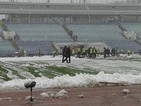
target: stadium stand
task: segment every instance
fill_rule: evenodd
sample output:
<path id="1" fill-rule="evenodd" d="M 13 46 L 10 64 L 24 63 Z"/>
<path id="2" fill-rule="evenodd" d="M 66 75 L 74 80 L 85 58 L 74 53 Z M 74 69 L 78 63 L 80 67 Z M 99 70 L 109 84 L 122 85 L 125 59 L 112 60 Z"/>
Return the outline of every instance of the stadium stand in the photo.
<path id="1" fill-rule="evenodd" d="M 118 47 L 123 50 L 130 49 L 135 52 L 136 52 L 141 49 L 141 47 L 133 41 L 125 39 L 121 34 L 122 33 L 120 29 L 112 22 L 110 21 L 115 21 L 114 18 L 116 17 L 121 18 L 117 21 L 125 22 L 127 21 L 128 23 L 122 23 L 121 25 L 130 31 L 134 31 L 141 39 L 141 34 L 140 30 L 141 24 L 139 23 L 130 23 L 132 21 L 140 22 L 140 16 L 137 17 L 136 15 L 140 15 L 141 5 L 137 4 L 132 5 L 132 4 L 128 5 L 124 4 L 88 4 L 66 4 L 44 3 L 19 3 L 15 2 L 9 3 L 5 3 L 1 2 L 0 5 L 0 12 L 5 14 L 12 13 L 11 17 L 12 17 L 9 22 L 13 23 L 16 22 L 21 24 L 12 24 L 8 23 L 7 25 L 9 30 L 11 31 L 15 31 L 18 36 L 20 37 L 20 41 L 16 41 L 21 50 L 27 50 L 28 55 L 32 55 L 37 53 L 38 49 L 41 49 L 42 54 L 51 54 L 52 50 L 51 45 L 50 47 L 50 42 L 73 42 L 60 25 L 56 24 L 51 20 L 52 18 L 57 16 L 67 22 L 72 24 L 67 24 L 67 27 L 77 36 L 77 40 L 84 43 L 101 41 L 106 43 L 110 46 L 116 48 L 114 47 Z M 0 47 L 1 52 L 0 55 L 3 56 L 3 53 L 10 54 L 14 54 L 15 51 L 7 41 L 2 41 L 4 40 L 0 39 L 1 49 Z M 36 23 L 46 23 L 48 24 L 32 24 L 30 23 Z M 101 22 L 103 24 L 92 24 L 95 23 L 99 23 Z M 130 17 L 128 15 L 135 15 Z M 49 22 L 53 23 L 54 24 L 50 24 Z M 28 21 L 30 24 L 28 24 L 27 25 Z"/>
<path id="2" fill-rule="evenodd" d="M 50 45 L 48 41 L 17 41 L 17 43 L 19 47 L 21 50 L 22 52 L 22 50 L 26 50 L 27 54 L 27 56 L 38 56 L 38 51 L 40 48 L 41 54 L 42 55 L 52 54 L 51 53 L 52 49 L 53 50 Z"/>
<path id="3" fill-rule="evenodd" d="M 117 48 L 117 46 L 120 50 L 121 51 L 124 53 L 126 53 L 126 50 L 130 49 L 132 52 L 137 53 L 138 53 L 141 48 L 140 45 L 136 44 L 136 43 L 130 40 L 111 40 L 109 41 L 105 41 L 107 44 L 111 46 L 111 48 Z M 128 46 L 127 47 L 127 45 L 128 45 Z"/>
<path id="4" fill-rule="evenodd" d="M 70 38 L 66 33 L 64 29 L 57 24 L 13 24 L 7 24 L 9 30 L 13 30 L 17 33 L 20 38 L 20 40 L 16 42 L 20 49 L 21 50 L 27 50 L 27 54 L 30 55 L 37 55 L 37 51 L 40 49 L 43 55 L 44 54 L 51 54 L 53 49 L 51 48 L 50 44 L 51 40 L 53 42 L 60 42 L 64 43 L 73 42 Z M 77 35 L 77 40 L 80 42 L 86 43 L 93 42 L 104 42 L 110 46 L 111 48 L 115 47 L 114 48 L 118 47 L 123 50 L 126 51 L 127 49 L 131 49 L 134 52 L 139 52 L 137 51 L 141 50 L 141 46 L 130 40 L 125 39 L 120 33 L 121 32 L 119 28 L 116 25 L 112 24 L 91 25 L 83 25 L 85 24 L 79 25 L 75 25 L 67 24 L 67 27 L 71 30 L 72 30 L 75 35 Z M 1 50 L 0 55 L 4 57 L 3 53 L 7 54 L 5 56 L 9 55 L 14 54 L 15 51 L 13 47 L 6 41 L 2 41 L 4 40 L 0 39 L 1 48 L 0 49 Z M 135 23 L 134 26 L 130 26 L 135 28 L 136 24 Z M 125 22 L 124 24 L 122 23 L 123 26 L 126 26 Z M 138 23 L 137 25 L 138 28 Z"/>

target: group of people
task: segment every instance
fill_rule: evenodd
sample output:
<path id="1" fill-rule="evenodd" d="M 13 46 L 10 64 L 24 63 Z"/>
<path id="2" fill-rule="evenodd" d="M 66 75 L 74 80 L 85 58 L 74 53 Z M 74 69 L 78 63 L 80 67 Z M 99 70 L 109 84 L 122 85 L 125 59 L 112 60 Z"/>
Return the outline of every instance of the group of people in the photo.
<path id="1" fill-rule="evenodd" d="M 113 48 L 110 50 L 109 48 L 105 48 L 104 46 L 104 58 L 112 56 L 119 56 L 121 52 L 118 47 L 114 48 Z M 130 51 L 132 50 L 128 49 L 124 52 L 122 52 L 128 54 L 129 55 L 133 53 Z"/>
<path id="2" fill-rule="evenodd" d="M 62 63 L 66 61 L 68 63 L 70 63 L 71 60 L 71 56 L 76 56 L 76 58 L 82 58 L 87 57 L 91 59 L 92 58 L 96 58 L 96 55 L 101 52 L 94 47 L 93 48 L 91 47 L 87 49 L 83 47 L 75 47 L 77 48 L 71 47 L 72 48 L 65 46 L 64 47 L 62 50 Z"/>
<path id="3" fill-rule="evenodd" d="M 79 47 L 73 48 L 75 47 L 64 46 L 62 50 L 62 63 L 67 62 L 65 63 L 70 63 L 71 61 L 71 56 L 75 56 L 77 58 L 82 58 L 86 57 L 90 59 L 95 58 L 97 57 L 95 56 L 99 56 L 101 53 L 98 48 L 97 50 L 95 47 L 90 47 L 87 49 L 83 47 Z M 111 50 L 108 48 L 104 48 L 106 47 L 102 48 L 105 50 L 102 52 L 104 58 L 112 56 L 119 56 L 120 52 L 120 51 L 117 46 L 117 48 L 112 48 Z M 130 55 L 131 53 L 131 51 L 129 50 L 127 50 L 127 54 Z M 54 58 L 56 54 L 56 53 L 57 52 L 53 52 Z"/>
<path id="4" fill-rule="evenodd" d="M 92 58 L 96 58 L 96 55 L 100 53 L 99 49 L 97 49 L 94 47 L 90 47 L 87 49 L 84 47 L 77 47 L 75 53 L 77 58 L 82 58 L 86 57 L 92 59 Z"/>

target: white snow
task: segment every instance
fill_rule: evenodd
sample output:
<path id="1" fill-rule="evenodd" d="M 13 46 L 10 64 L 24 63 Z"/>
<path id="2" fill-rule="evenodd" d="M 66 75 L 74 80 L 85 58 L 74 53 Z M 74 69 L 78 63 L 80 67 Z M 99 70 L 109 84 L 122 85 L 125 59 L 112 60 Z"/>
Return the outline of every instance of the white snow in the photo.
<path id="1" fill-rule="evenodd" d="M 0 62 L 10 63 L 11 62 L 25 62 L 27 61 L 26 65 L 28 66 L 28 64 L 32 62 L 36 62 L 45 61 L 47 64 L 44 65 L 56 65 L 61 67 L 61 66 L 78 68 L 81 69 L 90 69 L 97 70 L 99 73 L 97 75 L 83 74 L 77 74 L 74 76 L 73 77 L 68 75 L 58 76 L 52 79 L 51 79 L 44 77 L 39 77 L 37 78 L 33 77 L 25 80 L 21 79 L 15 79 L 8 81 L 7 81 L 0 83 L 0 89 L 25 89 L 24 84 L 25 82 L 30 80 L 35 81 L 36 81 L 36 85 L 35 88 L 56 88 L 75 87 L 86 87 L 93 86 L 99 83 L 100 82 L 113 82 L 118 83 L 137 84 L 141 84 L 141 55 L 132 54 L 131 56 L 123 55 L 120 57 L 114 57 L 103 59 L 105 58 L 90 59 L 86 59 L 71 57 L 71 63 L 61 63 L 62 56 L 56 56 L 55 58 L 51 58 L 51 56 L 33 57 L 10 57 L 4 58 L 6 57 L 0 58 Z M 38 67 L 42 67 L 42 65 L 34 64 L 35 65 Z M 10 74 L 12 73 L 8 73 L 8 76 L 12 75 Z M 135 60 L 132 61 L 130 60 L 131 58 Z"/>
<path id="2" fill-rule="evenodd" d="M 59 98 L 60 97 L 67 97 L 67 93 L 69 93 L 63 89 L 64 90 L 61 90 L 57 93 L 56 93 L 55 97 Z"/>
<path id="3" fill-rule="evenodd" d="M 40 97 L 43 98 L 48 98 L 49 96 L 49 94 L 45 92 L 44 92 L 40 94 Z"/>

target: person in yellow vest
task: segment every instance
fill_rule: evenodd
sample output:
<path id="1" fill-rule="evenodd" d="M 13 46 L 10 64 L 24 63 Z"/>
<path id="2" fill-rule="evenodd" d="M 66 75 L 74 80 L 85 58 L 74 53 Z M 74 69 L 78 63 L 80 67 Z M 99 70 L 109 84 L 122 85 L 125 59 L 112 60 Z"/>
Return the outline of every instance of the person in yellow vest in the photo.
<path id="1" fill-rule="evenodd" d="M 116 54 L 119 58 L 120 54 L 120 51 L 118 47 L 116 49 Z"/>
<path id="2" fill-rule="evenodd" d="M 131 52 L 128 48 L 127 52 L 128 56 L 132 53 Z"/>
<path id="3" fill-rule="evenodd" d="M 24 50 L 23 53 L 24 53 L 24 57 L 26 57 L 26 50 Z"/>
<path id="4" fill-rule="evenodd" d="M 90 58 L 91 60 L 93 53 L 93 48 L 91 46 L 88 50 L 88 58 Z"/>
<path id="5" fill-rule="evenodd" d="M 40 48 L 38 51 L 38 55 L 40 58 L 41 53 Z"/>
<path id="6" fill-rule="evenodd" d="M 82 57 L 84 58 L 86 55 L 86 50 L 83 46 L 82 51 Z"/>
<path id="7" fill-rule="evenodd" d="M 80 58 L 81 50 L 79 46 L 77 49 L 77 56 L 76 57 Z"/>
<path id="8" fill-rule="evenodd" d="M 54 49 L 52 52 L 53 57 L 57 56 L 56 55 L 56 51 Z"/>
<path id="9" fill-rule="evenodd" d="M 97 49 L 97 56 L 100 57 L 100 51 L 101 50 Z"/>
<path id="10" fill-rule="evenodd" d="M 75 54 L 75 50 L 76 49 L 72 48 L 71 53 L 72 56 L 76 55 Z"/>
<path id="11" fill-rule="evenodd" d="M 93 51 L 93 58 L 96 58 L 97 50 L 94 46 Z"/>

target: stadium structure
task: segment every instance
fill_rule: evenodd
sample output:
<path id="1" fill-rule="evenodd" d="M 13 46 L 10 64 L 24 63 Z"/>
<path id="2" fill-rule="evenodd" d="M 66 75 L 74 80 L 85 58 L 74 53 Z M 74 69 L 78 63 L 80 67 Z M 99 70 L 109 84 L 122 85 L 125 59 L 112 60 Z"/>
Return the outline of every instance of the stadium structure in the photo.
<path id="1" fill-rule="evenodd" d="M 80 24 L 85 23 L 93 24 L 94 23 L 108 23 L 117 20 L 121 22 L 140 22 L 141 20 L 141 5 L 139 4 L 96 4 L 68 3 L 58 3 L 60 4 L 54 3 L 43 3 L 17 2 L 0 2 L 0 14 L 5 14 L 6 16 L 6 20 L 10 22 L 11 23 L 54 23 L 52 20 L 52 18 L 56 17 L 60 18 L 66 23 Z"/>
<path id="2" fill-rule="evenodd" d="M 0 55 L 9 54 L 18 53 L 22 51 L 23 49 L 27 50 L 28 49 L 29 54 L 32 54 L 39 49 L 43 49 L 42 50 L 45 55 L 46 53 L 44 46 L 48 46 L 48 50 L 50 50 L 54 49 L 59 53 L 61 52 L 61 48 L 65 45 L 70 46 L 83 46 L 87 48 L 94 46 L 102 51 L 103 51 L 103 47 L 110 48 L 118 46 L 125 50 L 127 49 L 127 45 L 130 44 L 130 48 L 134 51 L 136 52 L 141 49 L 140 44 L 140 35 L 137 35 L 133 30 L 131 31 L 127 31 L 129 30 L 125 28 L 119 23 L 128 22 L 140 22 L 141 20 L 141 7 L 140 3 L 134 4 L 101 4 L 69 3 L 64 4 L 60 3 L 44 3 L 14 2 L 0 2 L 0 14 L 4 14 L 7 18 L 3 19 L 1 24 L 2 28 L 1 41 L 6 45 L 2 47 L 1 48 L 2 54 Z M 33 37 L 31 40 L 31 37 L 27 36 L 27 40 L 17 29 L 18 34 L 16 34 L 15 30 L 12 31 L 7 28 L 11 23 L 15 24 L 48 24 L 48 25 L 52 24 L 57 25 L 53 27 L 56 27 L 61 26 L 63 30 L 60 33 L 62 34 L 61 38 L 55 39 L 57 38 L 53 38 L 53 34 L 52 33 L 52 38 L 45 39 L 45 38 L 39 40 L 38 38 L 33 41 Z M 94 38 L 84 35 L 83 38 L 79 31 L 72 28 L 70 30 L 69 25 L 84 25 L 105 24 L 111 24 L 113 25 L 110 30 L 120 32 L 121 30 L 121 34 L 117 33 L 114 33 L 116 40 L 116 35 L 122 35 L 123 38 L 118 41 L 118 44 L 116 44 L 116 41 L 109 41 L 101 39 L 103 40 L 99 42 L 95 40 L 91 40 L 96 38 L 95 37 L 91 32 L 91 36 Z M 9 52 L 3 52 L 6 47 L 8 47 L 11 49 L 5 50 Z M 116 29 L 117 30 L 113 29 L 112 30 L 113 26 L 120 29 L 120 31 Z M 10 44 L 14 48 L 14 49 L 10 48 Z M 92 26 L 88 26 L 88 30 L 90 27 Z M 99 27 L 99 31 L 100 29 L 102 27 Z M 106 37 L 106 31 L 105 33 L 104 31 L 105 35 Z M 40 35 L 36 35 L 35 37 L 36 37 Z M 81 31 L 83 30 L 85 29 L 81 29 Z M 64 38 L 62 41 L 62 37 Z M 88 42 L 90 43 L 86 43 L 86 41 Z M 94 29 L 90 30 L 93 31 Z M 37 49 L 37 46 L 34 45 L 38 45 Z M 76 37 L 77 34 L 77 39 Z M 10 51 L 7 50 L 12 50 Z"/>

